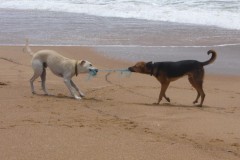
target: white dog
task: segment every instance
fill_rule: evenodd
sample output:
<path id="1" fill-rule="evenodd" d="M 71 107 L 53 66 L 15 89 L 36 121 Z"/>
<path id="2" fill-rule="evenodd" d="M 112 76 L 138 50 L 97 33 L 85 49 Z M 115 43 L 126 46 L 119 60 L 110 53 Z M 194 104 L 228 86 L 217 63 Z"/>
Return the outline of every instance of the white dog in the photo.
<path id="1" fill-rule="evenodd" d="M 90 72 L 93 74 L 97 74 L 98 70 L 97 68 L 93 67 L 91 63 L 85 60 L 75 60 L 67 58 L 59 54 L 55 51 L 51 50 L 41 50 L 36 52 L 36 53 L 32 52 L 32 51 L 28 44 L 28 40 L 26 40 L 26 45 L 24 49 L 26 52 L 33 56 L 32 59 L 32 67 L 34 71 L 34 73 L 30 81 L 32 93 L 35 94 L 33 82 L 39 77 L 41 77 L 42 83 L 41 82 L 42 88 L 43 90 L 46 95 L 48 95 L 48 93 L 45 86 L 46 76 L 46 69 L 48 66 L 50 70 L 56 75 L 63 78 L 66 85 L 72 95 L 75 99 L 82 99 L 80 98 L 85 96 L 84 95 L 74 83 L 72 80 L 72 78 L 75 74 L 76 76 L 80 73 L 86 73 Z M 77 91 L 79 95 L 76 94 Z"/>

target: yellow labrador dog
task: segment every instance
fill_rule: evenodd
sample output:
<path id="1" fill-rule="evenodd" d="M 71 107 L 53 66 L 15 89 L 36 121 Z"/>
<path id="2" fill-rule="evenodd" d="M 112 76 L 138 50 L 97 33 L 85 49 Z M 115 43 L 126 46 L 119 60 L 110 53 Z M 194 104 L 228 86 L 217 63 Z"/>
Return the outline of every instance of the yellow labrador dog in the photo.
<path id="1" fill-rule="evenodd" d="M 46 95 L 48 95 L 48 93 L 45 86 L 46 76 L 46 68 L 49 67 L 49 68 L 55 75 L 63 78 L 65 83 L 71 94 L 75 99 L 82 99 L 80 98 L 85 96 L 84 95 L 74 83 L 72 80 L 72 78 L 75 74 L 76 76 L 80 73 L 86 73 L 91 72 L 91 74 L 97 74 L 98 70 L 97 68 L 93 67 L 93 65 L 89 62 L 85 60 L 75 60 L 67 58 L 59 54 L 55 51 L 51 50 L 41 50 L 34 53 L 31 49 L 28 44 L 28 40 L 26 40 L 26 45 L 24 49 L 24 51 L 25 51 L 31 55 L 32 55 L 32 67 L 34 71 L 34 73 L 31 79 L 30 80 L 31 90 L 33 94 L 35 94 L 33 82 L 40 76 L 42 81 L 41 85 L 43 90 Z M 79 95 L 75 94 L 77 92 Z"/>

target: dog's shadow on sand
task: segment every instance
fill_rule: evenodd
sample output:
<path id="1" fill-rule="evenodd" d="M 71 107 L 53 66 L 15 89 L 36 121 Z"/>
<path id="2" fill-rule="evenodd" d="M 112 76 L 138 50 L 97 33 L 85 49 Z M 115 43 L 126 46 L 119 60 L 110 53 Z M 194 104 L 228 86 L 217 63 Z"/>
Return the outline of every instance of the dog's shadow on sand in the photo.
<path id="1" fill-rule="evenodd" d="M 153 103 L 128 103 L 126 104 L 135 105 L 147 106 L 154 107 L 171 107 L 180 108 L 178 107 L 183 108 L 197 108 L 202 109 L 207 108 L 211 108 L 213 107 L 204 105 L 201 107 L 200 107 L 196 105 L 188 105 L 168 103 L 159 103 L 161 104 Z M 33 96 L 35 95 L 41 97 L 46 97 L 60 99 L 72 100 L 76 100 L 75 98 L 67 95 L 60 94 L 60 93 L 56 95 L 51 94 L 47 95 L 43 94 L 39 94 L 35 93 Z M 98 99 L 91 97 L 82 97 L 82 100 L 86 101 L 103 102 L 103 100 Z"/>
<path id="2" fill-rule="evenodd" d="M 66 95 L 60 93 L 55 95 L 54 94 L 50 94 L 46 95 L 47 94 L 40 94 L 36 93 L 31 96 L 33 96 L 46 97 L 60 99 L 72 100 L 77 101 L 75 98 L 70 96 Z M 87 101 L 102 102 L 102 100 L 92 97 L 80 97 L 82 98 L 81 100 Z"/>
<path id="3" fill-rule="evenodd" d="M 201 109 L 205 108 L 209 108 L 209 106 L 206 106 L 204 105 L 201 107 L 197 105 L 186 105 L 180 104 L 166 103 L 159 103 L 161 104 L 153 103 L 129 103 L 132 104 L 145 106 L 158 107 L 171 107 L 180 108 L 178 107 L 183 108 L 197 108 Z"/>
<path id="4" fill-rule="evenodd" d="M 44 97 L 54 98 L 61 99 L 65 99 L 74 100 L 74 98 L 66 95 L 60 94 L 55 94 L 57 95 L 51 94 L 47 94 L 49 95 L 43 94 L 35 93 L 31 96 L 35 97 L 33 96 Z"/>

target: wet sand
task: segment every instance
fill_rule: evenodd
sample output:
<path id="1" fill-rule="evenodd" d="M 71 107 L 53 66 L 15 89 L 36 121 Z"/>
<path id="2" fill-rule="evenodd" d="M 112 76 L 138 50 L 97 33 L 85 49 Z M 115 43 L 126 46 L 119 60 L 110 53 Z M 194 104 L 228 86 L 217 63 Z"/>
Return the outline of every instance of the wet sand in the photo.
<path id="1" fill-rule="evenodd" d="M 240 112 L 239 106 L 240 102 L 240 77 L 209 74 L 207 67 L 204 85 L 204 89 L 206 93 L 206 99 L 202 108 L 197 107 L 192 104 L 197 92 L 190 86 L 186 77 L 172 83 L 167 92 L 171 100 L 171 104 L 164 101 L 159 105 L 152 105 L 157 101 L 160 85 L 154 77 L 138 74 L 132 74 L 129 78 L 121 76 L 117 73 L 111 73 L 106 81 L 104 72 L 100 72 L 97 76 L 88 82 L 86 73 L 72 79 L 87 96 L 79 101 L 71 97 L 62 79 L 55 76 L 48 70 L 46 84 L 51 96 L 44 96 L 40 88 L 40 78 L 35 83 L 37 95 L 31 95 L 29 81 L 33 71 L 30 66 L 30 56 L 22 52 L 22 47 L 7 46 L 9 47 L 0 47 L 0 142 L 0 159 L 46 159 L 50 160 L 61 159 L 98 159 L 113 160 L 128 159 L 137 160 L 141 159 L 188 160 L 192 159 L 199 160 L 208 159 L 215 160 L 236 160 L 240 158 Z M 133 62 L 120 61 L 101 56 L 95 49 L 87 47 L 60 47 L 33 47 L 34 51 L 47 48 L 53 49 L 67 57 L 77 59 L 87 59 L 99 68 L 103 69 L 116 68 L 125 68 L 133 64 Z"/>

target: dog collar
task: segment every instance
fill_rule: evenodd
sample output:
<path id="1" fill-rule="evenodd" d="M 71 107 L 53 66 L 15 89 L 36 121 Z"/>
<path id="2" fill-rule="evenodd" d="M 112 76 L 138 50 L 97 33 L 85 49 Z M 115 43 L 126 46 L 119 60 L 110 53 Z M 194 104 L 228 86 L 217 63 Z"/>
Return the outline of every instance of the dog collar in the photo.
<path id="1" fill-rule="evenodd" d="M 76 61 L 75 66 L 75 75 L 78 76 L 78 69 L 77 64 L 78 66 L 78 61 Z"/>
<path id="2" fill-rule="evenodd" d="M 153 62 L 151 66 L 151 71 L 150 75 L 153 76 L 154 64 Z"/>

